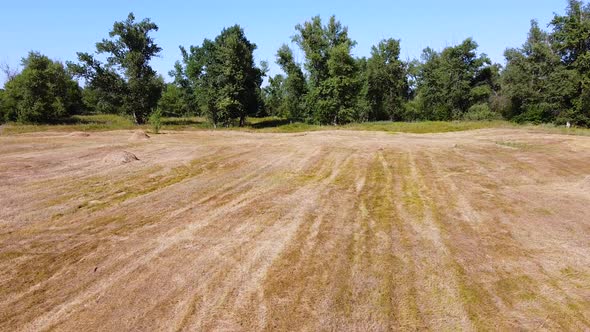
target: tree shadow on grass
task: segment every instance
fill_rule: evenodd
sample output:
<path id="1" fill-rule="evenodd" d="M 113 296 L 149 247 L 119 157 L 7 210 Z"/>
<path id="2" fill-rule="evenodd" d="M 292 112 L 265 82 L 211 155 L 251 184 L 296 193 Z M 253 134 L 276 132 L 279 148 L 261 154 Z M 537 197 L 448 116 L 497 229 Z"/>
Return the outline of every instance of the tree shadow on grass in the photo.
<path id="1" fill-rule="evenodd" d="M 163 119 L 162 120 L 162 124 L 165 125 L 171 125 L 186 126 L 197 125 L 201 125 L 205 122 L 200 120 L 192 118 L 165 118 Z"/>
<path id="2" fill-rule="evenodd" d="M 290 124 L 290 121 L 287 119 L 270 119 L 266 120 L 263 120 L 259 122 L 253 123 L 249 123 L 248 125 L 253 128 L 256 129 L 261 129 L 266 128 L 277 127 Z"/>

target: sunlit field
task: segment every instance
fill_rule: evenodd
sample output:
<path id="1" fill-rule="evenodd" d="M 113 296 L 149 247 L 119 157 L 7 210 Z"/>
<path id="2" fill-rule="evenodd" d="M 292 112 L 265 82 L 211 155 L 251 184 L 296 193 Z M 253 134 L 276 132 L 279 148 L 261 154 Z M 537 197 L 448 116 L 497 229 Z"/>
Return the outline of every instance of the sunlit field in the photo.
<path id="1" fill-rule="evenodd" d="M 282 131 L 283 125 L 255 130 L 256 121 L 243 130 L 169 130 L 176 126 L 194 125 L 195 119 L 170 124 L 158 135 L 126 129 L 127 123 L 116 117 L 85 117 L 87 123 L 51 127 L 42 132 L 16 134 L 20 127 L 0 137 L 0 330 L 128 330 L 318 330 L 356 330 L 429 329 L 436 330 L 589 329 L 590 314 L 590 222 L 587 211 L 590 200 L 590 137 L 563 135 L 493 123 L 383 123 L 291 133 L 260 133 L 267 130 Z M 413 134 L 437 130 L 464 130 L 447 133 Z M 466 131 L 470 125 L 493 128 Z M 285 123 L 286 131 L 300 131 Z"/>

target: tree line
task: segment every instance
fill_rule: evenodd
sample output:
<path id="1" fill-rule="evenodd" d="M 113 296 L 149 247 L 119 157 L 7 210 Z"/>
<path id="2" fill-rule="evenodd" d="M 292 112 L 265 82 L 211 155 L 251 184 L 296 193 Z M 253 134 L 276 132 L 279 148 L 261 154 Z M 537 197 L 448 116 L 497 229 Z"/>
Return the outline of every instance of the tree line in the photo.
<path id="1" fill-rule="evenodd" d="M 272 115 L 295 121 L 319 124 L 338 124 L 369 121 L 470 120 L 506 119 L 519 122 L 571 124 L 590 127 L 590 5 L 578 0 L 568 0 L 565 15 L 555 14 L 545 32 L 534 19 L 523 46 L 505 50 L 506 66 L 495 64 L 484 54 L 478 52 L 478 44 L 471 38 L 438 51 L 427 47 L 419 59 L 405 61 L 400 58 L 400 39 L 386 39 L 373 46 L 369 57 L 356 57 L 351 53 L 356 44 L 349 36 L 347 28 L 333 16 L 325 22 L 318 16 L 296 26 L 291 42 L 304 54 L 304 63 L 298 63 L 290 46 L 286 43 L 278 49 L 275 60 L 283 73 L 268 77 L 268 63 L 255 63 L 253 53 L 257 46 L 247 38 L 239 24 L 226 28 L 214 39 L 206 39 L 196 46 L 180 47 L 181 58 L 170 72 L 172 82 L 168 83 L 150 67 L 150 60 L 162 51 L 150 34 L 159 27 L 149 19 L 137 21 L 132 13 L 124 21 L 115 22 L 108 37 L 97 43 L 95 53 L 77 52 L 77 61 L 64 64 L 32 51 L 22 62 L 22 71 L 8 75 L 8 81 L 0 92 L 0 121 L 51 123 L 79 113 L 112 113 L 129 115 L 140 125 L 155 111 L 167 116 L 203 115 L 215 126 L 244 125 L 247 117 Z M 265 76 L 269 83 L 262 87 Z"/>

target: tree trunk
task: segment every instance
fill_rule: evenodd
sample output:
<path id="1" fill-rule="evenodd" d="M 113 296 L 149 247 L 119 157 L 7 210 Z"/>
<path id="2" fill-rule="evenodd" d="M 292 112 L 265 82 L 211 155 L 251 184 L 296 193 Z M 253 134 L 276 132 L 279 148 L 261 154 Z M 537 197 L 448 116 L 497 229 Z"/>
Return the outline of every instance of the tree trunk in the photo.
<path id="1" fill-rule="evenodd" d="M 134 123 L 137 125 L 145 124 L 146 121 L 144 117 L 140 116 L 139 117 L 135 111 L 133 113 Z"/>

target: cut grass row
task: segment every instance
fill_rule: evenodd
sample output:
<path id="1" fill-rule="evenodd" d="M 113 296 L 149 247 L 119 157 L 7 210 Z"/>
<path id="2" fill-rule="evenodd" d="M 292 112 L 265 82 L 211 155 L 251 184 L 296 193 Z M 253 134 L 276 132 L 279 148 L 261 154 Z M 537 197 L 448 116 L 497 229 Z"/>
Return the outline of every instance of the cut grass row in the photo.
<path id="1" fill-rule="evenodd" d="M 572 128 L 558 127 L 550 124 L 538 125 L 520 125 L 506 121 L 434 121 L 412 122 L 392 122 L 388 121 L 357 123 L 338 126 L 329 125 L 325 126 L 308 124 L 299 122 L 291 123 L 287 120 L 275 117 L 248 118 L 246 127 L 215 128 L 202 117 L 186 117 L 184 118 L 164 118 L 162 130 L 232 130 L 277 133 L 293 133 L 326 130 L 353 130 L 410 133 L 440 133 L 492 128 L 521 128 L 551 133 L 590 136 L 590 129 L 582 128 Z M 11 123 L 5 124 L 0 131 L 0 135 L 8 135 L 47 131 L 58 132 L 65 132 L 82 131 L 86 132 L 118 130 L 134 130 L 139 129 L 150 131 L 150 125 L 135 125 L 130 118 L 118 115 L 103 114 L 99 115 L 77 115 L 59 124 L 23 124 Z"/>

